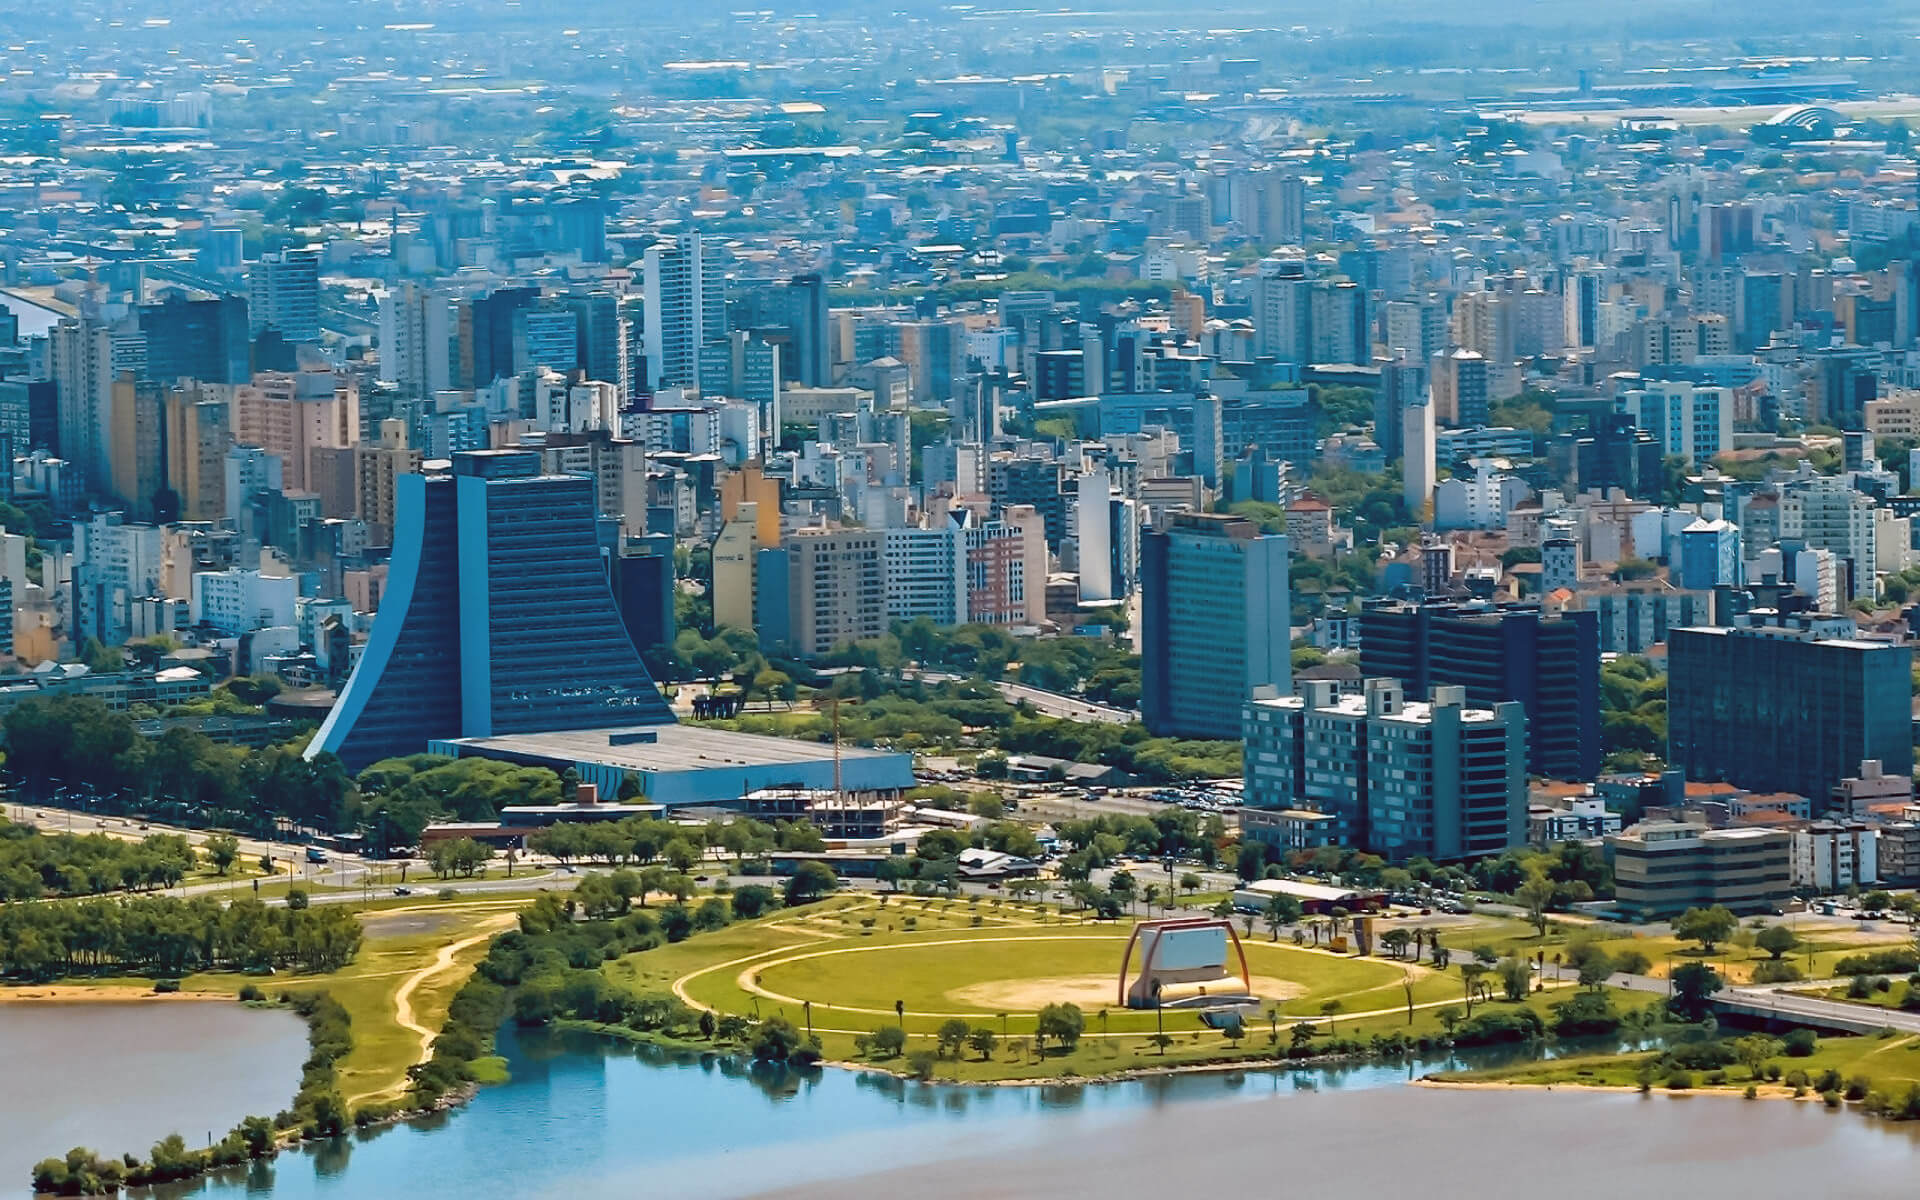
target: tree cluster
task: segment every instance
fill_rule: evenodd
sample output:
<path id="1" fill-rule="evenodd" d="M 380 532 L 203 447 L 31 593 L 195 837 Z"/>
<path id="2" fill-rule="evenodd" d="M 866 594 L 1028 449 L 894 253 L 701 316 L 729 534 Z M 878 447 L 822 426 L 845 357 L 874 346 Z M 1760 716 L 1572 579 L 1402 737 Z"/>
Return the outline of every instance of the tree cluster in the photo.
<path id="1" fill-rule="evenodd" d="M 175 886 L 197 863 L 197 854 L 181 835 L 155 835 L 134 843 L 102 834 L 46 834 L 30 826 L 9 823 L 0 817 L 0 900 L 33 900 L 48 896 L 78 896 L 125 890 L 132 891 Z"/>
<path id="2" fill-rule="evenodd" d="M 271 908 L 250 896 L 227 906 L 212 898 L 141 897 L 96 899 L 57 904 L 12 904 L 0 906 L 0 974 L 38 982 L 92 974 L 141 974 L 173 979 L 192 972 L 219 969 L 250 971 L 288 969 L 317 972 L 335 971 L 353 960 L 362 943 L 361 924 L 342 906 Z"/>

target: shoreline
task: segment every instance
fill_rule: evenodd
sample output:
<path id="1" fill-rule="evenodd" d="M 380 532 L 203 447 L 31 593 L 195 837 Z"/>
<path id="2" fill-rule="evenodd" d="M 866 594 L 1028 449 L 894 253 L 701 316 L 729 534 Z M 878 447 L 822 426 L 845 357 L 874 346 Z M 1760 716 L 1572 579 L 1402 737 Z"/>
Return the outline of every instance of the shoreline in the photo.
<path id="1" fill-rule="evenodd" d="M 9 985 L 0 987 L 0 1005 L 28 1003 L 113 1003 L 238 1001 L 234 993 L 203 991 L 158 992 L 153 990 L 115 984 L 80 984 L 64 983 L 45 985 Z"/>

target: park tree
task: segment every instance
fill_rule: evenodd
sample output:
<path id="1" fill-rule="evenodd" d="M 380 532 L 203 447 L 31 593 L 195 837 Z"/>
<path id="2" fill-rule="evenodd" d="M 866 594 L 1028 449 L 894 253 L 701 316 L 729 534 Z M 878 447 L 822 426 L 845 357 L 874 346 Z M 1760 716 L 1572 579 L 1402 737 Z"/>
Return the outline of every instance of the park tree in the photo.
<path id="1" fill-rule="evenodd" d="M 1035 1037 L 1037 1046 L 1051 1040 L 1065 1052 L 1072 1053 L 1084 1032 L 1085 1020 L 1082 1010 L 1072 1003 L 1047 1004 L 1041 1009 L 1037 1020 Z"/>
<path id="2" fill-rule="evenodd" d="M 1522 884 L 1515 894 L 1517 901 L 1525 908 L 1529 922 L 1535 926 L 1538 935 L 1544 937 L 1548 924 L 1548 911 L 1555 895 L 1555 883 L 1544 876 L 1536 875 Z"/>
<path id="3" fill-rule="evenodd" d="M 1517 955 L 1511 955 L 1497 963 L 1496 969 L 1506 998 L 1511 1001 L 1524 1000 L 1529 993 L 1532 983 L 1532 967 L 1525 958 Z"/>
<path id="4" fill-rule="evenodd" d="M 1737 1038 L 1733 1044 L 1733 1048 L 1741 1063 L 1746 1066 L 1753 1080 L 1760 1081 L 1766 1062 L 1782 1053 L 1784 1047 L 1780 1040 L 1762 1033 L 1756 1033 Z"/>
<path id="5" fill-rule="evenodd" d="M 1755 937 L 1756 947 L 1766 952 L 1771 960 L 1780 960 L 1798 946 L 1800 940 L 1795 932 L 1785 924 L 1771 924 L 1758 931 Z"/>
<path id="6" fill-rule="evenodd" d="M 217 872 L 222 876 L 226 876 L 240 857 L 240 846 L 237 838 L 228 833 L 216 833 L 207 838 L 203 847 L 209 861 Z"/>
<path id="7" fill-rule="evenodd" d="M 1737 927 L 1737 919 L 1723 906 L 1716 905 L 1708 908 L 1690 908 L 1673 921 L 1673 934 L 1681 940 L 1699 942 L 1704 954 L 1712 954 L 1717 944 L 1727 939 Z"/>
<path id="8" fill-rule="evenodd" d="M 1671 1010 L 1686 1020 L 1698 1022 L 1707 1015 L 1712 996 L 1722 990 L 1723 981 L 1720 975 L 1705 963 L 1689 962 L 1675 968 L 1671 977 L 1673 993 L 1668 1003 Z"/>
<path id="9" fill-rule="evenodd" d="M 1614 970 L 1614 962 L 1605 951 L 1596 948 L 1582 959 L 1578 966 L 1578 981 L 1581 986 L 1600 991 Z"/>
<path id="10" fill-rule="evenodd" d="M 826 864 L 808 859 L 797 864 L 794 873 L 787 881 L 785 899 L 787 906 L 796 907 L 819 899 L 835 890 L 839 883 L 837 876 Z"/>
<path id="11" fill-rule="evenodd" d="M 1242 881 L 1249 882 L 1261 878 L 1264 874 L 1267 863 L 1264 847 L 1257 843 L 1248 842 L 1241 845 L 1236 858 L 1236 874 Z"/>
<path id="12" fill-rule="evenodd" d="M 869 1036 L 869 1041 L 875 1055 L 879 1057 L 896 1057 L 904 1051 L 907 1039 L 904 1029 L 897 1025 L 889 1026 L 883 1025 Z"/>
<path id="13" fill-rule="evenodd" d="M 980 1056 L 982 1062 L 990 1059 L 997 1043 L 997 1036 L 991 1028 L 983 1025 L 971 1028 L 966 1039 L 967 1046 Z"/>
<path id="14" fill-rule="evenodd" d="M 753 1059 L 762 1062 L 783 1063 L 789 1061 L 804 1044 L 803 1035 L 788 1019 L 778 1016 L 772 1016 L 764 1020 L 755 1028 L 750 1046 Z"/>
<path id="15" fill-rule="evenodd" d="M 936 1033 L 936 1042 L 940 1053 L 944 1056 L 956 1057 L 972 1032 L 970 1025 L 964 1020 L 957 1018 L 949 1018 L 940 1025 Z"/>
<path id="16" fill-rule="evenodd" d="M 763 885 L 749 884 L 740 887 L 731 894 L 732 913 L 736 919 L 751 920 L 777 907 L 778 898 L 772 889 Z"/>
<path id="17" fill-rule="evenodd" d="M 1302 913 L 1300 904 L 1290 896 L 1276 894 L 1269 899 L 1262 912 L 1262 918 L 1270 933 L 1270 941 L 1277 942 L 1279 929 L 1298 920 Z"/>

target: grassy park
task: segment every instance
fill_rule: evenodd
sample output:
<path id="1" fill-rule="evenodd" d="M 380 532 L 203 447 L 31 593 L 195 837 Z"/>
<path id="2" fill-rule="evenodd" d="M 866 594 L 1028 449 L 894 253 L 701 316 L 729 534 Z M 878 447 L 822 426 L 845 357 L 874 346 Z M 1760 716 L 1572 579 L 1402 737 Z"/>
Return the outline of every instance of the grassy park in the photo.
<path id="1" fill-rule="evenodd" d="M 1194 1011 L 1134 1011 L 1118 1003 L 1118 972 L 1132 922 L 1097 922 L 1048 906 L 1016 902 L 846 895 L 621 958 L 603 968 L 614 984 L 643 995 L 671 994 L 694 1008 L 756 1020 L 779 1016 L 818 1036 L 827 1059 L 901 1069 L 914 1051 L 938 1048 L 944 1026 L 950 1039 L 932 1074 L 941 1079 L 984 1081 L 1103 1075 L 1238 1060 L 1267 1060 L 1303 1042 L 1440 1035 L 1468 1010 L 1461 973 L 1382 957 L 1362 958 L 1301 945 L 1259 931 L 1242 938 L 1259 1005 L 1236 1038 L 1204 1025 Z M 1073 1046 L 1049 1040 L 1043 1054 L 1034 1042 L 1043 1007 L 1070 1003 L 1078 1007 L 1086 1024 Z M 1518 922 L 1478 919 L 1455 931 L 1454 944 L 1468 944 L 1468 932 L 1505 945 L 1533 932 Z M 1482 1000 L 1472 1008 L 1547 1010 L 1563 990 L 1551 987 L 1519 1001 Z M 875 1050 L 874 1035 L 890 1027 L 905 1032 L 904 1048 Z M 958 1023 L 994 1036 L 954 1047 Z"/>

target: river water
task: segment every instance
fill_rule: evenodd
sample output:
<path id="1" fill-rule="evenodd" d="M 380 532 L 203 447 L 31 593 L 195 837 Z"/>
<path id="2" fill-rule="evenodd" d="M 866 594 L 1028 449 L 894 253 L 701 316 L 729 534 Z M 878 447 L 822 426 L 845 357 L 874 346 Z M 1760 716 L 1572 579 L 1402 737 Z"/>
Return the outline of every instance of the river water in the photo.
<path id="1" fill-rule="evenodd" d="M 236 1003 L 149 1000 L 128 1002 L 0 1003 L 0 1171 L 0 1195 L 26 1195 L 32 1164 L 81 1145 L 109 1155 L 132 1151 L 143 1155 L 160 1139 L 177 1132 L 193 1146 L 223 1135 L 244 1116 L 279 1112 L 295 1093 L 308 1051 L 306 1023 L 288 1011 L 252 1010 Z"/>
<path id="2" fill-rule="evenodd" d="M 1322 1196 L 1371 1195 L 1416 1181 L 1422 1194 L 1445 1197 L 1618 1197 L 1653 1191 L 1705 1200 L 1842 1193 L 1853 1199 L 1916 1195 L 1916 1130 L 1804 1105 L 1703 1095 L 1683 1098 L 1577 1091 L 1454 1091 L 1405 1087 L 1408 1067 L 1193 1075 L 1059 1088 L 936 1088 L 832 1069 L 803 1076 L 620 1046 L 572 1035 L 514 1035 L 501 1037 L 514 1077 L 453 1114 L 283 1156 L 273 1163 L 173 1193 L 207 1198 L 267 1195 L 294 1200 L 395 1196 L 514 1200 L 785 1195 L 853 1200 L 925 1196 L 1135 1195 L 1181 1187 L 1312 1188 Z"/>

